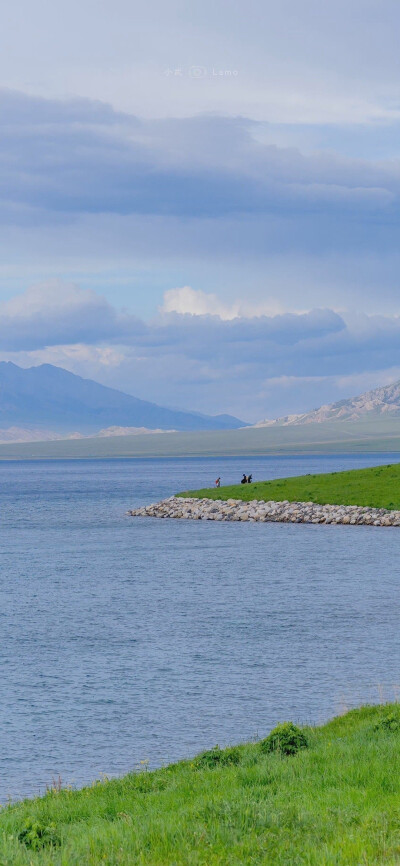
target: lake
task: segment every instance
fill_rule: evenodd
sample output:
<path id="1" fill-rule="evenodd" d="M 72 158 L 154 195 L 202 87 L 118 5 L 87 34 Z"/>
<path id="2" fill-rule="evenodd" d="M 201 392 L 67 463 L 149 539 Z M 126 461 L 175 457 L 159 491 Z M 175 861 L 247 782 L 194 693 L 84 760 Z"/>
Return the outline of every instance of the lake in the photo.
<path id="1" fill-rule="evenodd" d="M 399 529 L 392 528 L 212 522 L 135 519 L 126 516 L 127 509 L 165 497 L 179 490 L 210 486 L 219 474 L 223 484 L 238 482 L 243 472 L 253 472 L 253 480 L 398 462 L 400 455 L 353 455 L 346 456 L 27 462 L 0 463 L 1 540 L 0 545 L 0 801 L 39 793 L 60 774 L 63 784 L 84 785 L 103 774 L 121 774 L 149 761 L 150 768 L 193 754 L 205 748 L 263 736 L 279 721 L 319 722 L 347 707 L 397 696 L 400 657 L 399 598 Z"/>

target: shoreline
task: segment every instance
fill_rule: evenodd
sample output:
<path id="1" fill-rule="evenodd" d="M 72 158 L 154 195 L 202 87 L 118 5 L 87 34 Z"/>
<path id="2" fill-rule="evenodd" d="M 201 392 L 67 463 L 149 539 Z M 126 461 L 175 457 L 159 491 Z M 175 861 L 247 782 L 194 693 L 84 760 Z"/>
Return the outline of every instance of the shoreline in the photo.
<path id="1" fill-rule="evenodd" d="M 373 508 L 366 506 L 320 504 L 313 502 L 302 502 L 252 500 L 248 501 L 237 499 L 215 499 L 172 496 L 156 503 L 127 511 L 128 515 L 134 517 L 144 517 L 180 519 L 249 522 L 269 522 L 302 523 L 318 525 L 362 525 L 384 527 L 400 527 L 400 510 L 390 510 L 382 508 Z"/>
<path id="2" fill-rule="evenodd" d="M 69 789 L 55 783 L 44 796 L 5 805 L 0 811 L 0 861 L 6 866 L 48 866 L 140 863 L 144 866 L 178 864 L 229 864 L 294 863 L 393 864 L 398 862 L 398 813 L 400 786 L 398 737 L 400 729 L 399 704 L 394 703 L 359 707 L 318 726 L 299 726 L 289 721 L 263 732 L 255 739 L 221 748 L 217 745 L 190 758 L 155 770 L 135 772 L 78 789 Z"/>

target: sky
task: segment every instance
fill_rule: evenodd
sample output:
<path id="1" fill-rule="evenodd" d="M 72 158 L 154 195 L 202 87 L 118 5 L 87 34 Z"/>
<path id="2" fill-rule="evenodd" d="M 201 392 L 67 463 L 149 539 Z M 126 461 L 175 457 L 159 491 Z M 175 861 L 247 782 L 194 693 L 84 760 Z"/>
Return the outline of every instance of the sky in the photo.
<path id="1" fill-rule="evenodd" d="M 398 47 L 400 6 L 396 0 L 299 0 L 188 3 L 151 0 L 146 5 L 126 0 L 37 0 L 0 8 L 0 358 L 25 366 L 49 362 L 159 404 L 211 413 L 229 412 L 249 422 L 307 410 L 400 379 L 400 158 L 400 65 Z"/>

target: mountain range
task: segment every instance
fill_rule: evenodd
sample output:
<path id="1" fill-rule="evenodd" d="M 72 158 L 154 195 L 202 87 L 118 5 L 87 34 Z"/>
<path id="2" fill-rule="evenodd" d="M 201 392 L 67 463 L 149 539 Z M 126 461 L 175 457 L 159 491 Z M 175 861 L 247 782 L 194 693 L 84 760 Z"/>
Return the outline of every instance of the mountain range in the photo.
<path id="1" fill-rule="evenodd" d="M 400 417 L 400 381 L 368 391 L 356 397 L 321 406 L 321 407 L 307 413 L 288 415 L 273 420 L 265 419 L 257 423 L 255 427 L 284 426 L 292 426 L 326 422 L 331 421 L 355 421 L 382 416 L 389 417 Z"/>
<path id="2" fill-rule="evenodd" d="M 86 437 L 108 438 L 147 433 L 231 430 L 250 426 L 231 415 L 211 416 L 163 407 L 71 373 L 62 368 L 47 364 L 26 369 L 9 362 L 0 362 L 0 442 L 27 442 L 60 439 L 78 439 Z M 307 413 L 287 415 L 273 420 L 265 419 L 252 426 L 257 428 L 320 425 L 332 422 L 367 422 L 382 419 L 400 419 L 400 381 L 368 391 L 356 397 L 325 405 Z"/>
<path id="3" fill-rule="evenodd" d="M 29 368 L 22 368 L 11 362 L 0 362 L 0 441 L 47 439 L 85 435 L 115 435 L 116 431 L 129 433 L 159 430 L 194 431 L 233 429 L 246 426 L 245 422 L 229 415 L 210 416 L 162 407 L 71 373 L 62 368 L 47 364 Z"/>

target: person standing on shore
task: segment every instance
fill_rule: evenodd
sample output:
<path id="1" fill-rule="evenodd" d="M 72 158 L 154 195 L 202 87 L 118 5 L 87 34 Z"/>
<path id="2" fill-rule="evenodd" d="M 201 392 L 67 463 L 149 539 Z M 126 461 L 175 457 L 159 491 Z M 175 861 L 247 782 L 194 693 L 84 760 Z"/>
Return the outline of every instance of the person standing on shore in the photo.
<path id="1" fill-rule="evenodd" d="M 218 477 L 215 482 L 215 485 L 218 489 L 220 486 L 221 478 L 219 477 Z"/>

